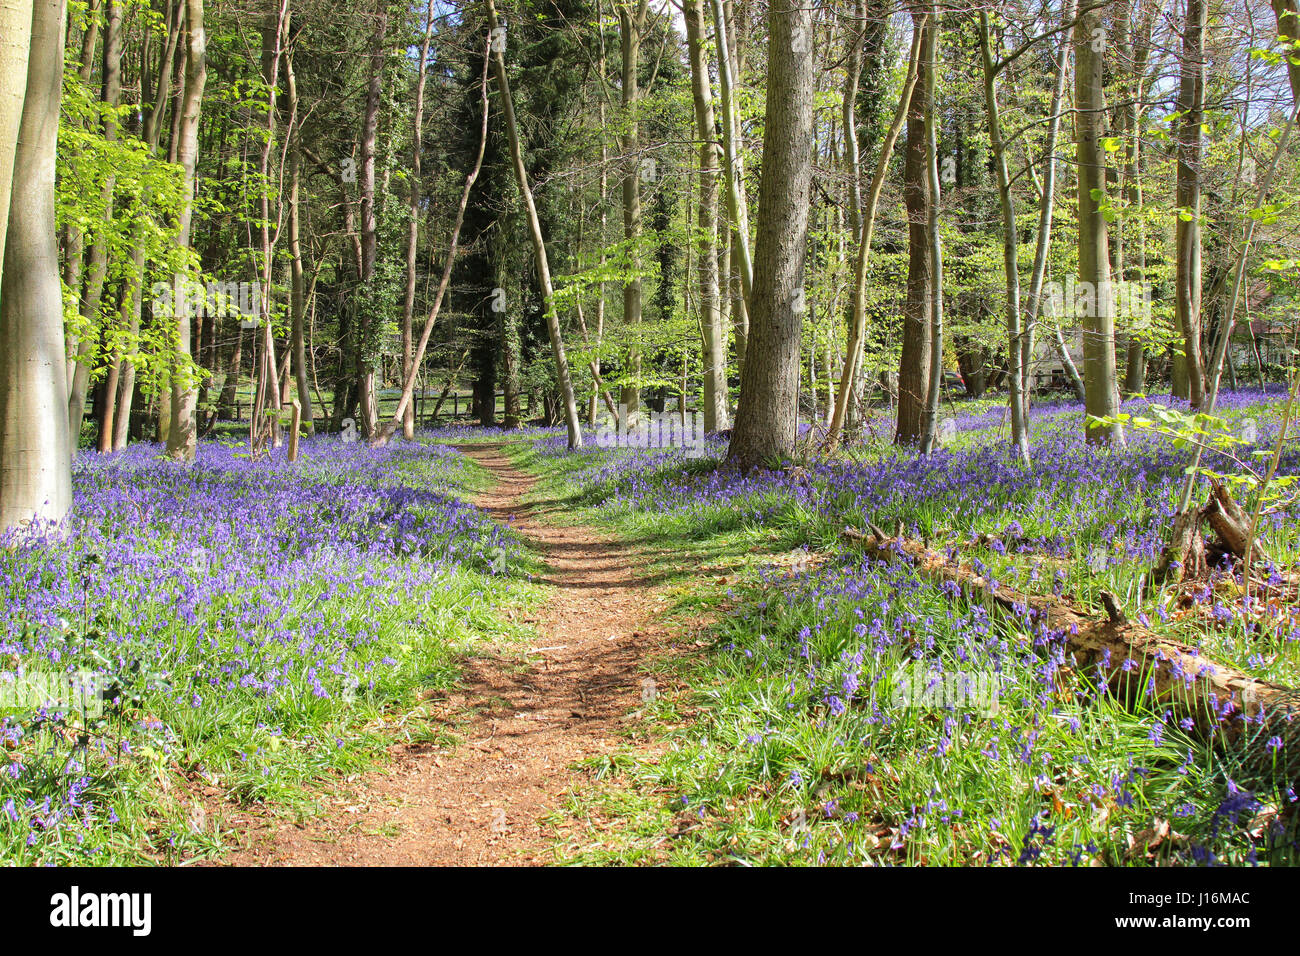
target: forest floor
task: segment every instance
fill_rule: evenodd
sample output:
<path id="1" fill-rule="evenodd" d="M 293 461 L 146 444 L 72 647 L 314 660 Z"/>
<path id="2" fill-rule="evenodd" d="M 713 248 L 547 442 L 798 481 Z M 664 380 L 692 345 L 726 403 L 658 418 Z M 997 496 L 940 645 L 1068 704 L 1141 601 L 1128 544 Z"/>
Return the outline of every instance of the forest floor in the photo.
<path id="1" fill-rule="evenodd" d="M 242 845 L 225 859 L 233 865 L 453 865 L 542 864 L 553 861 L 555 840 L 573 823 L 555 815 L 582 778 L 575 765 L 619 749 L 652 680 L 647 668 L 668 643 L 670 629 L 658 619 L 666 603 L 646 551 L 587 527 L 553 523 L 558 501 L 523 501 L 537 479 L 513 466 L 502 445 L 478 444 L 461 449 L 495 476 L 496 486 L 476 499 L 477 506 L 521 535 L 541 554 L 549 571 L 540 581 L 554 591 L 535 621 L 536 643 L 522 652 L 506 645 L 485 648 L 464 660 L 461 681 L 440 708 L 461 741 L 452 747 L 426 742 L 390 746 L 385 766 L 355 778 L 322 796 L 324 813 L 294 825 L 275 819 L 251 820 Z"/>

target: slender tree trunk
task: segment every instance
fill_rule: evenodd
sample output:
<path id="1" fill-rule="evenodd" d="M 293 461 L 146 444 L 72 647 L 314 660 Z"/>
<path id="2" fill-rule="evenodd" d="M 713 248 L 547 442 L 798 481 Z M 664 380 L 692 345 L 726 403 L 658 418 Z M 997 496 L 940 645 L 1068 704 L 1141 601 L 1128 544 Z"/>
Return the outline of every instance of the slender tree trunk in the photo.
<path id="1" fill-rule="evenodd" d="M 934 451 L 937 436 L 939 403 L 943 377 L 943 261 L 938 219 L 938 212 L 941 195 L 938 160 L 935 86 L 938 69 L 938 42 L 937 29 L 930 34 L 927 62 L 931 65 L 925 79 L 928 108 L 925 118 L 925 154 L 929 197 L 926 222 L 926 245 L 930 267 L 929 315 L 931 344 L 928 386 L 920 448 L 924 455 Z M 930 15 L 933 22 L 938 24 L 939 12 L 936 6 Z"/>
<path id="2" fill-rule="evenodd" d="M 195 179 L 198 143 L 197 137 L 201 104 L 206 78 L 206 35 L 204 21 L 203 0 L 186 0 L 188 39 L 186 54 L 186 74 L 177 142 L 177 158 L 183 172 L 185 198 L 181 208 L 177 242 L 181 246 L 189 246 L 196 184 Z M 195 413 L 197 390 L 191 355 L 191 324 L 188 308 L 178 310 L 175 365 L 172 371 L 171 421 L 167 438 L 167 454 L 186 461 L 194 460 L 197 444 Z M 178 289 L 183 277 L 178 274 L 176 284 Z"/>
<path id="3" fill-rule="evenodd" d="M 914 29 L 922 34 L 918 77 L 909 104 L 907 119 L 907 139 L 904 160 L 903 198 L 908 220 L 908 268 L 903 320 L 902 347 L 898 378 L 898 398 L 895 440 L 897 444 L 917 444 L 923 438 L 924 412 L 928 406 L 931 351 L 929 312 L 932 278 L 927 229 L 928 211 L 931 201 L 926 170 L 926 120 L 932 109 L 929 97 L 930 51 L 933 47 L 934 22 L 922 21 L 925 13 L 913 12 Z"/>
<path id="4" fill-rule="evenodd" d="M 804 312 L 802 289 L 811 188 L 814 75 L 811 8 L 799 5 L 793 0 L 772 0 L 769 10 L 768 83 L 765 119 L 766 142 L 762 167 L 748 359 L 742 371 L 740 400 L 727 459 L 745 469 L 792 454 L 797 436 L 801 326 Z"/>
<path id="5" fill-rule="evenodd" d="M 108 269 L 109 251 L 105 241 L 99 240 L 92 243 L 86 257 L 84 283 L 80 300 L 80 313 L 86 332 L 77 344 L 75 365 L 69 391 L 68 407 L 70 436 L 74 446 L 79 444 L 89 380 L 95 361 L 101 322 L 99 313 Z M 121 74 L 123 7 L 121 3 L 107 0 L 107 13 L 104 34 L 101 99 L 107 109 L 114 110 L 119 104 L 122 85 Z M 113 170 L 109 170 L 101 187 L 100 201 L 106 211 L 106 218 L 112 220 L 116 177 Z M 118 137 L 118 118 L 111 115 L 104 120 L 103 134 L 105 141 L 114 142 Z"/>
<path id="6" fill-rule="evenodd" d="M 1078 251 L 1080 282 L 1094 291 L 1094 306 L 1084 318 L 1084 368 L 1087 420 L 1084 427 L 1090 443 L 1124 443 L 1124 431 L 1120 424 L 1097 426 L 1093 419 L 1118 413 L 1118 394 L 1116 386 L 1115 333 L 1112 291 L 1109 273 L 1109 247 L 1107 225 L 1101 211 L 1105 201 L 1106 163 L 1102 142 L 1106 114 L 1103 79 L 1103 55 L 1094 43 L 1101 30 L 1098 12 L 1088 9 L 1076 20 L 1075 41 L 1076 160 L 1078 180 Z"/>
<path id="7" fill-rule="evenodd" d="M 546 321 L 557 373 L 557 380 L 564 411 L 570 449 L 582 447 L 583 442 L 568 362 L 554 300 L 554 292 L 545 244 L 531 189 L 528 182 L 504 58 L 504 49 L 499 44 L 494 51 L 493 63 L 500 91 L 512 163 L 524 205 L 535 256 L 537 272 L 542 289 Z M 494 1 L 487 0 L 490 21 L 494 31 L 498 25 Z"/>
<path id="8" fill-rule="evenodd" d="M 377 430 L 372 441 L 378 445 L 386 444 L 404 419 L 406 409 L 413 404 L 415 386 L 428 343 L 439 314 L 443 300 L 450 283 L 458 246 L 458 241 L 471 191 L 480 172 L 486 147 L 489 111 L 487 74 L 492 53 L 491 45 L 493 41 L 489 38 L 485 53 L 481 82 L 482 120 L 479 145 L 474 166 L 467 176 L 460 200 L 441 279 L 418 343 L 415 347 L 411 364 L 405 375 L 402 392 L 392 420 Z M 488 389 L 489 404 L 485 410 L 489 425 L 494 412 L 494 390 Z M 508 103 L 508 88 L 503 85 Z"/>
<path id="9" fill-rule="evenodd" d="M 1160 11 L 1158 5 L 1148 2 L 1133 34 L 1128 96 L 1130 101 L 1123 113 L 1125 125 L 1129 135 L 1125 148 L 1125 180 L 1126 198 L 1135 227 L 1136 280 L 1144 286 L 1147 280 L 1146 229 L 1144 213 L 1144 192 L 1142 180 L 1145 154 L 1141 132 L 1144 114 L 1143 100 L 1147 84 L 1146 67 L 1151 49 L 1151 39 L 1155 18 Z M 1127 346 L 1124 392 L 1130 396 L 1145 392 L 1146 348 L 1142 337 L 1130 330 Z"/>
<path id="10" fill-rule="evenodd" d="M 26 29 L 16 19 L 22 10 L 9 10 L 7 21 L 15 30 L 2 36 L 0 48 L 26 35 L 30 37 L 22 111 L 15 148 L 0 292 L 0 422 L 0 533 L 32 520 L 61 521 L 71 506 L 71 441 L 68 429 L 66 367 L 62 300 L 54 210 L 55 156 L 62 89 L 65 0 L 38 0 L 24 5 L 32 17 Z M 0 81 L 7 94 L 0 97 L 0 134 L 12 129 L 12 119 L 5 114 L 15 103 L 15 78 L 6 74 Z M 16 69 L 24 58 L 7 49 L 0 59 Z M 0 141 L 0 158 L 9 152 L 7 141 Z"/>
<path id="11" fill-rule="evenodd" d="M 113 451 L 119 451 L 125 448 L 130 436 L 130 419 L 135 402 L 136 369 L 130 355 L 138 345 L 141 320 L 141 308 L 146 259 L 145 241 L 142 235 L 135 239 L 132 250 L 132 267 L 127 279 L 129 289 L 123 294 L 130 302 L 130 312 L 124 316 L 124 325 L 127 331 L 126 346 L 121 361 L 113 433 Z M 151 154 L 156 153 L 160 141 L 163 117 L 169 98 L 173 64 L 182 31 L 184 4 L 179 0 L 169 0 L 167 22 L 167 39 L 159 60 L 158 74 L 151 88 L 153 92 L 152 104 L 145 114 L 142 137 Z"/>
<path id="12" fill-rule="evenodd" d="M 413 327 L 417 278 L 417 260 L 421 197 L 424 106 L 427 80 L 429 51 L 432 37 L 435 11 L 435 0 L 428 0 L 423 37 L 420 49 L 420 58 L 413 117 L 413 151 L 406 258 L 406 286 L 401 333 L 403 381 L 409 375 L 413 359 Z M 403 422 L 403 435 L 408 440 L 413 440 L 415 425 L 414 402 L 409 402 Z"/>
<path id="13" fill-rule="evenodd" d="M 923 28 L 929 17 L 923 14 L 921 20 L 915 23 L 904 86 L 891 124 L 881 147 L 881 151 L 863 212 L 854 273 L 854 286 L 852 298 L 852 316 L 844 363 L 825 442 L 827 453 L 833 453 L 838 446 L 848 414 L 850 401 L 860 378 L 864 347 L 866 323 L 866 278 L 876 213 L 894 147 L 910 110 L 921 65 Z"/>
<path id="14" fill-rule="evenodd" d="M 720 291 L 717 254 L 718 232 L 718 181 L 719 151 L 715 136 L 715 120 L 707 58 L 704 45 L 705 17 L 703 0 L 686 0 L 685 11 L 688 52 L 691 68 L 696 135 L 700 141 L 699 154 L 698 254 L 701 326 L 703 354 L 704 427 L 709 434 L 724 430 L 728 423 L 728 402 L 726 341 L 719 307 Z"/>
<path id="15" fill-rule="evenodd" d="M 1176 361 L 1175 395 L 1188 399 L 1193 408 L 1199 408 L 1205 400 L 1205 379 L 1201 345 L 1201 195 L 1202 135 L 1205 68 L 1204 39 L 1206 16 L 1206 0 L 1186 0 L 1178 110 L 1181 114 L 1177 150 L 1177 178 L 1175 203 L 1178 209 L 1175 227 L 1175 318 L 1183 339 L 1182 361 Z"/>
<path id="16" fill-rule="evenodd" d="M 744 161 L 736 99 L 738 81 L 734 39 L 729 28 L 725 0 L 710 0 L 715 28 L 715 45 L 718 54 L 719 82 L 721 94 L 725 192 L 731 232 L 728 268 L 722 272 L 722 282 L 727 286 L 731 307 L 731 323 L 735 333 L 738 372 L 742 375 L 747 350 L 749 323 L 749 300 L 752 294 L 754 275 L 749 240 L 748 206 L 744 183 Z M 731 275 L 733 271 L 738 273 L 740 296 L 733 294 Z"/>
<path id="17" fill-rule="evenodd" d="M 1021 360 L 1026 376 L 1033 360 L 1033 330 L 1045 310 L 1043 287 L 1045 282 L 1053 228 L 1057 175 L 1057 151 L 1061 114 L 1064 102 L 1070 57 L 1071 41 L 1068 26 L 1075 16 L 1075 0 L 1066 0 L 1061 11 L 1063 31 L 1057 50 L 1053 88 L 1044 147 L 1044 168 L 1039 198 L 1038 223 L 1035 238 L 1035 251 L 1025 311 L 1026 325 Z M 1054 314 L 1051 318 L 1052 343 L 1080 403 L 1086 399 L 1084 385 L 1061 332 L 1058 318 Z M 1025 420 L 1029 420 L 1027 394 Z"/>
<path id="18" fill-rule="evenodd" d="M 1002 220 L 1004 280 L 1006 285 L 1004 309 L 1008 346 L 1009 405 L 1012 441 L 1018 458 L 1024 463 L 1029 464 L 1027 403 L 1025 397 L 1027 381 L 1027 367 L 1022 346 L 1026 332 L 1021 323 L 1021 311 L 1019 257 L 1019 237 L 1011 178 L 1001 124 L 997 85 L 997 77 L 1005 65 L 995 57 L 987 11 L 981 10 L 979 14 L 979 31 L 986 115 Z"/>
<path id="19" fill-rule="evenodd" d="M 310 392 L 307 359 L 306 336 L 306 288 L 301 240 L 301 213 L 300 188 L 302 157 L 300 128 L 294 131 L 294 145 L 290 160 L 289 244 L 291 257 L 291 340 L 290 349 L 300 411 L 300 422 L 305 424 L 309 434 L 313 432 L 315 412 Z M 298 96 L 293 56 L 286 57 L 287 87 L 291 104 L 290 115 L 296 115 L 298 108 Z"/>
<path id="20" fill-rule="evenodd" d="M 377 250 L 378 227 L 376 210 L 375 171 L 377 134 L 384 65 L 386 58 L 387 11 L 381 8 L 370 57 L 370 69 L 361 139 L 361 163 L 359 173 L 361 224 L 361 282 L 363 286 L 373 282 Z M 370 440 L 378 434 L 378 416 L 376 386 L 374 315 L 367 308 L 360 316 L 358 346 L 359 415 L 362 433 Z"/>
<path id="21" fill-rule="evenodd" d="M 621 44 L 621 81 L 624 130 L 622 146 L 626 162 L 622 182 L 624 231 L 631 267 L 635 273 L 639 269 L 642 216 L 640 188 L 642 167 L 640 153 L 638 112 L 641 98 L 638 77 L 640 44 L 645 25 L 648 7 L 646 0 L 632 0 L 617 4 Z M 642 281 L 638 274 L 625 281 L 623 290 L 624 324 L 632 340 L 627 356 L 625 374 L 627 380 L 621 391 L 621 403 L 626 409 L 629 421 L 636 421 L 640 406 L 641 351 L 639 342 L 642 313 Z"/>

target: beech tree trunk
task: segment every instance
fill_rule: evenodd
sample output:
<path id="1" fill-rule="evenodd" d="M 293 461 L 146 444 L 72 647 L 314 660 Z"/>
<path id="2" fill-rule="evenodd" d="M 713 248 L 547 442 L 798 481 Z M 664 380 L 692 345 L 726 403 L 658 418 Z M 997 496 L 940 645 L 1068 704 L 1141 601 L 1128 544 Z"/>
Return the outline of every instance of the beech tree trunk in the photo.
<path id="1" fill-rule="evenodd" d="M 177 241 L 182 246 L 189 245 L 194 201 L 198 141 L 197 137 L 202 96 L 206 80 L 206 35 L 204 21 L 203 0 L 186 0 L 188 40 L 187 44 L 185 82 L 177 139 L 177 159 L 183 170 L 185 199 L 181 209 Z M 177 319 L 176 362 L 172 371 L 171 420 L 167 438 L 167 454 L 188 461 L 194 460 L 197 444 L 195 410 L 197 395 L 196 381 L 191 368 L 191 322 L 187 309 L 179 309 Z"/>
<path id="2" fill-rule="evenodd" d="M 31 16 L 26 30 L 16 21 L 22 9 L 11 9 L 6 15 L 16 32 L 4 34 L 0 47 L 26 35 L 30 37 L 20 123 L 13 158 L 0 296 L 0 477 L 0 532 L 23 526 L 27 521 L 62 521 L 71 506 L 71 443 L 68 429 L 66 363 L 62 300 L 54 210 L 55 158 L 62 87 L 65 0 L 37 0 L 24 5 Z M 16 78 L 6 73 L 0 79 L 9 92 L 0 98 L 0 133 L 13 128 L 7 112 L 16 103 Z M 24 58 L 11 49 L 0 55 L 15 69 Z M 0 157 L 10 152 L 7 141 L 0 141 Z"/>
<path id="3" fill-rule="evenodd" d="M 1200 408 L 1205 398 L 1205 376 L 1201 345 L 1201 195 L 1202 135 L 1205 70 L 1204 39 L 1206 16 L 1206 0 L 1186 0 L 1178 110 L 1181 115 L 1178 134 L 1177 159 L 1175 246 L 1175 319 L 1183 340 L 1183 353 L 1175 362 L 1174 395 L 1187 399 L 1193 408 Z"/>
<path id="4" fill-rule="evenodd" d="M 748 352 L 741 379 L 741 395 L 727 459 L 745 469 L 768 463 L 793 453 L 796 438 L 802 318 L 804 314 L 802 286 L 806 246 L 812 170 L 814 74 L 811 9 L 792 0 L 772 0 L 769 10 L 768 83 L 765 118 L 766 141 L 762 168 Z"/>
<path id="5" fill-rule="evenodd" d="M 15 160 L 27 81 L 33 14 L 33 0 L 0 0 L 0 268 L 4 261 L 9 210 Z"/>
<path id="6" fill-rule="evenodd" d="M 1118 413 L 1116 373 L 1114 308 L 1109 270 L 1109 247 L 1107 225 L 1102 213 L 1106 187 L 1106 162 L 1102 142 L 1106 116 L 1103 79 L 1103 53 L 1094 47 L 1101 26 L 1097 10 L 1086 10 L 1075 22 L 1076 159 L 1078 180 L 1078 251 L 1080 282 L 1089 284 L 1094 292 L 1095 305 L 1084 318 L 1084 357 L 1086 436 L 1090 443 L 1124 442 L 1122 425 L 1096 425 L 1093 419 Z"/>

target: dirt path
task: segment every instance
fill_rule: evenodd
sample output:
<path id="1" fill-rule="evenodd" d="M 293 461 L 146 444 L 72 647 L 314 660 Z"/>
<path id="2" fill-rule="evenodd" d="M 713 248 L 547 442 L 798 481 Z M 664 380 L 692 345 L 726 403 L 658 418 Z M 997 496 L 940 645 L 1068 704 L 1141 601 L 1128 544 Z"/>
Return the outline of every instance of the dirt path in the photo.
<path id="1" fill-rule="evenodd" d="M 239 865 L 454 865 L 539 864 L 550 862 L 553 835 L 542 822 L 581 779 L 568 768 L 579 759 L 613 750 L 631 711 L 641 705 L 644 673 L 640 666 L 666 635 L 653 621 L 663 602 L 642 566 L 644 560 L 625 545 L 588 528 L 545 525 L 546 502 L 523 509 L 521 501 L 534 479 L 512 466 L 499 446 L 466 446 L 461 449 L 495 474 L 498 484 L 475 503 L 528 538 L 546 560 L 555 593 L 537 619 L 538 640 L 525 668 L 516 659 L 489 654 L 467 658 L 459 691 L 453 694 L 448 712 L 467 722 L 454 728 L 463 742 L 451 749 L 428 744 L 391 746 L 389 765 L 342 788 L 325 814 L 301 827 L 282 822 L 248 836 L 248 846 L 231 854 L 227 862 Z"/>

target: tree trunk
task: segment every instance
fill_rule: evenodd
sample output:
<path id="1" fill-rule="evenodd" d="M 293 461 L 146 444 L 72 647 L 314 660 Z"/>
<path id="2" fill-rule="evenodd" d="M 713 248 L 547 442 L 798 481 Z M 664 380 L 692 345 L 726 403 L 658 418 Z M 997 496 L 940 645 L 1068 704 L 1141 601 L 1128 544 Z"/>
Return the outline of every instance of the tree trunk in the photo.
<path id="1" fill-rule="evenodd" d="M 422 182 L 422 163 L 424 106 L 427 81 L 429 52 L 433 30 L 435 7 L 433 0 L 427 0 L 424 32 L 420 48 L 420 58 L 413 117 L 413 150 L 406 257 L 406 285 L 401 333 L 402 363 L 403 382 L 409 376 L 413 362 L 413 330 L 417 277 L 417 260 Z M 403 420 L 403 435 L 408 440 L 413 440 L 415 424 L 414 402 L 408 402 Z"/>
<path id="2" fill-rule="evenodd" d="M 802 288 L 811 188 L 814 75 L 811 10 L 790 0 L 772 0 L 769 11 L 768 84 L 765 118 L 766 141 L 762 168 L 748 358 L 742 371 L 740 400 L 727 459 L 745 469 L 764 464 L 793 453 L 797 435 L 801 324 L 804 312 Z"/>
<path id="3" fill-rule="evenodd" d="M 306 289 L 301 238 L 300 186 L 302 155 L 300 145 L 301 129 L 294 131 L 295 144 L 290 159 L 289 243 L 291 258 L 291 339 L 290 350 L 299 406 L 299 420 L 304 423 L 309 434 L 314 431 L 314 409 L 309 387 L 306 342 Z M 291 103 L 291 114 L 296 114 L 298 106 L 297 87 L 292 55 L 286 59 L 288 91 Z"/>
<path id="4" fill-rule="evenodd" d="M 931 68 L 929 52 L 933 47 L 933 33 L 937 26 L 931 21 L 922 22 L 923 13 L 913 12 L 914 29 L 921 32 L 921 49 L 916 86 L 910 99 L 907 117 L 907 139 L 904 160 L 903 198 L 908 219 L 908 268 L 905 305 L 903 311 L 903 335 L 898 380 L 898 399 L 895 443 L 916 444 L 922 440 L 924 411 L 928 407 L 931 348 L 929 309 L 932 282 L 927 227 L 930 198 L 926 167 L 926 118 L 931 112 L 929 75 Z"/>
<path id="5" fill-rule="evenodd" d="M 26 6 L 31 16 L 27 29 L 14 21 L 21 10 L 10 10 L 8 18 L 16 31 L 4 34 L 4 46 L 25 35 L 30 37 L 25 86 L 13 166 L 0 294 L 0 424 L 0 533 L 32 520 L 61 521 L 71 506 L 71 443 L 68 429 L 66 366 L 62 299 L 54 214 L 55 157 L 62 86 L 65 0 L 38 0 Z M 0 122 L 12 129 L 12 119 L 5 115 L 16 100 L 15 78 L 6 73 L 0 81 L 10 90 L 0 101 Z M 23 58 L 10 49 L 2 58 L 17 69 Z M 10 151 L 0 141 L 0 157 Z"/>
<path id="6" fill-rule="evenodd" d="M 182 0 L 169 0 L 167 22 L 167 40 L 160 57 L 158 74 L 152 87 L 153 99 L 143 123 L 142 138 L 151 155 L 156 152 L 161 138 L 162 119 L 169 98 L 173 63 L 181 36 L 185 9 Z M 113 425 L 113 451 L 121 451 L 130 439 L 130 420 L 135 404 L 136 369 L 128 353 L 124 353 L 121 360 L 115 418 Z M 123 294 L 131 298 L 131 313 L 125 317 L 128 347 L 132 350 L 137 346 L 140 329 L 142 292 L 145 275 L 146 254 L 144 237 L 140 236 L 134 242 L 132 252 L 132 267 L 127 279 L 129 290 Z"/>
<path id="7" fill-rule="evenodd" d="M 1011 438 L 1018 458 L 1025 464 L 1029 463 L 1027 404 L 1026 400 L 1027 372 L 1022 338 L 1027 334 L 1021 323 L 1019 264 L 1019 238 L 1012 185 L 1001 125 L 996 76 L 1006 65 L 994 57 L 988 14 L 982 9 L 979 14 L 979 31 L 986 114 L 1002 219 L 1003 260 L 1006 289 L 1004 309 L 1008 346 L 1009 405 L 1011 425 Z"/>
<path id="8" fill-rule="evenodd" d="M 642 222 L 640 186 L 642 167 L 640 152 L 638 113 L 641 98 L 638 82 L 639 50 L 648 10 L 647 0 L 632 0 L 617 4 L 621 45 L 621 83 L 624 130 L 622 146 L 627 165 L 623 172 L 622 189 L 624 232 L 631 267 L 634 273 L 639 269 Z M 639 413 L 641 360 L 639 337 L 642 314 L 642 280 L 635 274 L 625 281 L 623 290 L 624 322 L 632 341 L 628 351 L 624 373 L 627 380 L 621 391 L 621 404 L 625 407 L 630 422 L 635 422 Z"/>
<path id="9" fill-rule="evenodd" d="M 921 65 L 923 24 L 928 21 L 928 15 L 922 15 L 922 20 L 915 23 L 904 86 L 891 125 L 881 147 L 881 151 L 861 219 L 854 275 L 851 322 L 844 363 L 824 446 L 828 453 L 833 453 L 837 447 L 847 418 L 850 402 L 860 380 L 866 325 L 866 279 L 876 212 L 894 147 L 910 109 Z"/>
<path id="10" fill-rule="evenodd" d="M 1103 35 L 1096 9 L 1085 11 L 1075 22 L 1076 156 L 1078 175 L 1078 251 L 1080 282 L 1094 291 L 1095 306 L 1084 319 L 1084 369 L 1087 416 L 1085 431 L 1089 443 L 1124 442 L 1124 431 L 1120 424 L 1097 426 L 1091 419 L 1118 413 L 1113 300 L 1109 271 L 1109 249 L 1107 225 L 1101 211 L 1105 200 L 1106 164 L 1102 142 L 1106 117 L 1103 80 L 1103 58 L 1100 49 L 1094 49 L 1097 35 Z"/>
<path id="11" fill-rule="evenodd" d="M 1057 150 L 1061 115 L 1069 66 L 1071 42 L 1068 26 L 1075 16 L 1075 2 L 1066 0 L 1061 12 L 1063 32 L 1057 50 L 1053 88 L 1044 148 L 1044 169 L 1039 198 L 1039 214 L 1035 240 L 1035 251 L 1025 312 L 1026 326 L 1021 359 L 1026 376 L 1033 360 L 1033 333 L 1039 319 L 1045 312 L 1047 303 L 1042 293 L 1046 275 L 1053 227 L 1057 174 Z M 1084 385 L 1062 335 L 1058 319 L 1054 314 L 1051 318 L 1052 343 L 1078 400 L 1084 403 L 1086 395 Z M 1026 422 L 1028 418 L 1028 395 L 1025 395 Z"/>
<path id="12" fill-rule="evenodd" d="M 492 53 L 490 39 L 485 52 L 481 81 L 482 119 L 479 144 L 474 166 L 467 176 L 460 200 L 441 279 L 418 343 L 415 347 L 410 365 L 405 374 L 402 391 L 392 420 L 376 431 L 372 441 L 379 445 L 385 444 L 396 431 L 408 408 L 413 407 L 415 386 L 428 343 L 450 283 L 458 246 L 458 242 L 470 194 L 480 172 L 486 147 L 489 112 L 488 85 L 487 73 Z M 491 424 L 495 411 L 492 398 L 486 409 L 486 424 Z M 488 389 L 490 400 L 492 389 Z"/>
<path id="13" fill-rule="evenodd" d="M 0 0 L 0 269 L 4 261 L 11 192 L 13 183 L 15 160 L 27 82 L 33 12 L 33 0 Z"/>
<path id="14" fill-rule="evenodd" d="M 700 141 L 699 154 L 698 259 L 703 360 L 704 426 L 706 432 L 713 433 L 726 429 L 728 424 L 727 345 L 720 309 L 720 290 L 717 253 L 718 233 L 718 145 L 715 139 L 715 120 L 710 79 L 704 42 L 706 29 L 703 0 L 687 0 L 685 7 L 686 29 L 691 70 L 696 134 Z"/>
<path id="15" fill-rule="evenodd" d="M 203 0 L 186 0 L 188 37 L 185 82 L 177 141 L 177 160 L 183 171 L 185 197 L 181 209 L 177 241 L 180 246 L 189 246 L 196 183 L 197 137 L 202 96 L 206 80 L 206 36 L 204 22 Z M 170 423 L 167 439 L 167 454 L 190 462 L 195 457 L 197 442 L 195 411 L 197 393 L 191 355 L 191 323 L 188 309 L 180 308 L 177 317 L 176 361 L 172 373 Z M 183 277 L 177 275 L 177 288 Z"/>
<path id="16" fill-rule="evenodd" d="M 378 226 L 376 209 L 375 174 L 376 147 L 384 64 L 386 59 L 387 12 L 381 7 L 370 56 L 370 68 L 361 138 L 361 161 L 359 175 L 361 224 L 361 283 L 364 287 L 373 281 L 377 251 Z M 360 428 L 366 439 L 376 438 L 378 430 L 375 357 L 377 331 L 374 327 L 374 317 L 368 307 L 360 316 L 357 348 Z"/>
<path id="17" fill-rule="evenodd" d="M 554 300 L 554 292 L 545 244 L 531 189 L 528 182 L 504 58 L 504 45 L 495 45 L 493 63 L 501 94 L 503 110 L 512 163 L 524 205 L 534 252 L 538 277 L 542 290 L 546 322 L 554 358 L 568 436 L 568 448 L 573 449 L 582 447 L 583 441 L 568 363 Z M 494 31 L 498 28 L 497 16 L 493 0 L 487 0 L 490 22 Z"/>
<path id="18" fill-rule="evenodd" d="M 753 265 L 749 242 L 748 206 L 744 183 L 743 146 L 741 142 L 736 100 L 738 79 L 736 68 L 735 41 L 729 28 L 725 0 L 711 0 L 718 58 L 722 113 L 722 136 L 724 152 L 724 178 L 726 185 L 727 210 L 731 227 L 731 240 L 729 244 L 729 267 L 721 273 L 721 283 L 726 286 L 731 304 L 731 323 L 735 331 L 738 372 L 742 375 L 747 349 L 749 330 L 749 304 L 754 280 Z M 740 296 L 735 295 L 731 274 L 734 270 L 737 274 Z"/>
<path id="19" fill-rule="evenodd" d="M 101 322 L 99 313 L 108 269 L 109 251 L 103 239 L 93 242 L 86 256 L 85 273 L 80 299 L 80 313 L 86 330 L 77 344 L 75 364 L 68 397 L 69 432 L 74 447 L 79 444 L 89 380 L 95 361 Z M 119 104 L 122 85 L 121 72 L 123 7 L 121 3 L 108 0 L 103 49 L 101 99 L 107 109 L 114 110 Z M 116 177 L 111 168 L 102 183 L 100 201 L 106 211 L 106 218 L 112 220 Z M 118 118 L 110 115 L 104 121 L 103 134 L 105 141 L 112 142 L 118 138 Z"/>
<path id="20" fill-rule="evenodd" d="M 943 372 L 943 262 L 938 220 L 938 211 L 941 194 L 937 151 L 936 88 L 938 38 L 937 29 L 930 34 L 928 56 L 922 55 L 930 65 L 926 78 L 927 109 L 925 120 L 926 172 L 929 189 L 926 224 L 926 246 L 930 262 L 930 279 L 929 311 L 931 345 L 928 390 L 920 447 L 923 454 L 930 454 L 934 449 L 937 436 L 937 422 Z M 939 13 L 937 7 L 932 11 L 932 20 L 938 25 Z"/>
<path id="21" fill-rule="evenodd" d="M 1204 37 L 1206 18 L 1206 0 L 1186 0 L 1180 85 L 1177 107 L 1181 115 L 1178 135 L 1176 203 L 1178 210 L 1175 228 L 1175 318 L 1183 339 L 1181 374 L 1176 376 L 1175 395 L 1188 399 L 1193 408 L 1201 408 L 1205 398 L 1205 377 L 1201 346 L 1201 198 L 1202 132 L 1205 70 Z"/>

